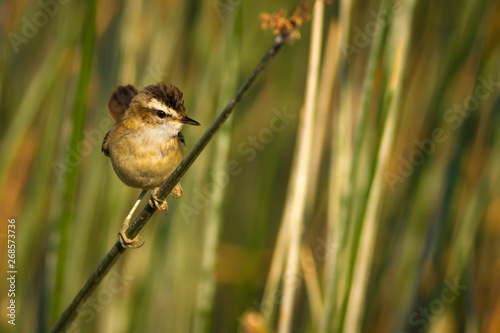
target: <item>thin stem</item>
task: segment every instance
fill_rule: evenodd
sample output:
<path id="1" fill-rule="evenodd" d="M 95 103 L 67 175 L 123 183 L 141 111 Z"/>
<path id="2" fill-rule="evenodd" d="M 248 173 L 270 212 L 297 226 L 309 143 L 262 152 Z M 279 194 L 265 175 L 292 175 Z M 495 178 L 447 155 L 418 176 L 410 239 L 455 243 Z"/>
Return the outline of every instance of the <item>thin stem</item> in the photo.
<path id="1" fill-rule="evenodd" d="M 224 202 L 228 186 L 219 186 L 211 196 L 211 204 L 206 208 L 205 228 L 203 232 L 203 248 L 196 300 L 196 309 L 192 332 L 208 332 L 211 326 L 211 319 L 215 304 L 215 296 L 217 283 L 216 278 L 216 261 L 220 230 L 224 222 L 223 214 Z M 237 87 L 237 81 L 241 46 L 239 41 L 242 39 L 238 35 L 241 30 L 236 28 L 238 24 L 234 18 L 227 21 L 225 28 L 226 37 L 223 49 L 225 69 L 221 82 L 220 94 L 218 104 L 221 108 Z M 222 129 L 216 140 L 211 170 L 217 173 L 223 171 L 229 160 L 234 119 L 231 119 Z"/>
<path id="2" fill-rule="evenodd" d="M 72 132 L 69 146 L 71 151 L 81 152 L 79 148 L 84 137 L 84 132 L 87 109 L 87 103 L 89 92 L 95 44 L 96 32 L 97 0 L 89 2 L 87 9 L 86 17 L 84 21 L 86 28 L 83 33 L 81 62 L 80 69 L 72 115 Z M 68 249 L 70 242 L 70 228 L 74 213 L 74 209 L 79 170 L 79 163 L 73 167 L 67 168 L 67 172 L 64 178 L 64 185 L 62 197 L 62 208 L 57 227 L 58 231 L 59 241 L 57 249 L 57 260 L 53 293 L 50 311 L 50 319 L 53 320 L 62 309 L 64 289 L 65 285 L 67 257 Z"/>
<path id="3" fill-rule="evenodd" d="M 304 273 L 304 282 L 307 292 L 308 299 L 311 310 L 311 314 L 312 328 L 314 332 L 317 332 L 320 324 L 322 314 L 324 313 L 324 308 L 322 298 L 320 285 L 316 266 L 313 264 L 315 260 L 314 256 L 310 248 L 306 246 L 303 246 L 300 252 L 300 266 Z"/>
<path id="4" fill-rule="evenodd" d="M 317 0 L 314 5 L 311 37 L 310 54 L 306 87 L 305 105 L 301 116 L 297 139 L 297 153 L 294 157 L 294 163 L 291 178 L 291 183 L 285 209 L 283 221 L 289 229 L 289 242 L 283 280 L 283 299 L 279 317 L 278 333 L 287 333 L 291 331 L 296 290 L 300 284 L 299 273 L 300 262 L 299 257 L 302 240 L 303 222 L 305 212 L 306 198 L 309 181 L 309 174 L 313 142 L 313 128 L 317 105 L 317 95 L 323 23 L 324 3 Z"/>
<path id="5" fill-rule="evenodd" d="M 274 40 L 273 44 L 249 76 L 229 102 L 224 109 L 214 121 L 183 160 L 157 192 L 157 198 L 163 201 L 200 154 L 215 134 L 230 115 L 245 94 L 253 84 L 259 75 L 277 53 L 286 41 L 286 38 L 281 35 L 277 35 Z M 125 250 L 118 240 L 110 250 L 69 305 L 61 315 L 50 332 L 62 332 L 69 328 L 72 322 L 76 317 L 78 308 L 80 308 L 89 297 Z M 145 225 L 156 209 L 147 204 L 127 230 L 126 237 L 133 239 Z"/>

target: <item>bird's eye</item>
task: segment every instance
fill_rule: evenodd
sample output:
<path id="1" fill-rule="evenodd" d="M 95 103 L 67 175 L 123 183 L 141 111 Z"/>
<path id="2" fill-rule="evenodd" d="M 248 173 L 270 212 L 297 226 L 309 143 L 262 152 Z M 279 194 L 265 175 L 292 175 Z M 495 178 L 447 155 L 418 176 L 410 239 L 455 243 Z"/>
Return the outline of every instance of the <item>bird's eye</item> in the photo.
<path id="1" fill-rule="evenodd" d="M 157 112 L 157 116 L 160 118 L 164 118 L 168 115 L 163 111 L 159 110 Z"/>

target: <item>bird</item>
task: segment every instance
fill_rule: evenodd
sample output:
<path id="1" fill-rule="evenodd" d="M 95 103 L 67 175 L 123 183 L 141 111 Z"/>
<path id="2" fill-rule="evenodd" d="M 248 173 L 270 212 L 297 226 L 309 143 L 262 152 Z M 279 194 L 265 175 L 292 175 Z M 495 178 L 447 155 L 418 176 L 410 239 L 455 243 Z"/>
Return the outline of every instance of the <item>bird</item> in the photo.
<path id="1" fill-rule="evenodd" d="M 192 125 L 197 126 L 201 124 L 187 116 L 182 93 L 178 87 L 164 82 L 160 82 L 154 85 L 150 85 L 139 91 L 132 84 L 117 87 L 108 100 L 107 107 L 108 113 L 115 122 L 104 139 L 101 151 L 110 158 L 113 169 L 120 180 L 127 186 L 142 189 L 136 203 L 124 221 L 119 234 L 120 243 L 125 248 L 136 248 L 143 245 L 137 245 L 141 239 L 139 235 L 130 240 L 126 235 L 126 231 L 129 227 L 132 215 L 148 189 L 153 191 L 148 204 L 164 213 L 169 209 L 165 200 L 159 200 L 156 194 L 159 188 L 168 178 L 183 159 L 186 144 L 181 131 L 184 125 Z M 179 182 L 171 191 L 171 195 L 177 198 L 184 192 Z"/>

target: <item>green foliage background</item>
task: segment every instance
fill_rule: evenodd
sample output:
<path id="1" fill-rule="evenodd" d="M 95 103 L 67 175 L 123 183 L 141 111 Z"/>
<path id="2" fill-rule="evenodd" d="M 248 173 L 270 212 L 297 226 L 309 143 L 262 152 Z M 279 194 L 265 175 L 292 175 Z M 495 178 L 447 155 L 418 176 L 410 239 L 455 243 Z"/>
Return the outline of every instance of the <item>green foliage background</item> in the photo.
<path id="1" fill-rule="evenodd" d="M 300 40 L 285 46 L 246 96 L 226 125 L 183 178 L 184 195 L 177 201 L 169 197 L 169 216 L 156 214 L 141 233 L 146 243 L 140 250 L 127 251 L 81 312 L 70 332 L 269 332 L 282 330 L 280 312 L 284 285 L 293 278 L 295 294 L 291 322 L 292 332 L 498 332 L 500 328 L 500 178 L 500 2 L 491 0 L 433 1 L 338 1 L 324 6 L 318 87 L 314 92 L 313 141 L 306 199 L 300 219 L 304 230 L 291 230 L 286 214 L 290 194 L 298 185 L 292 180 L 298 149 L 297 134 L 302 123 L 307 81 L 315 70 L 307 66 L 310 56 L 311 22 L 302 25 Z M 116 86 L 131 83 L 140 88 L 163 80 L 182 89 L 188 114 L 204 126 L 184 128 L 188 150 L 272 44 L 272 32 L 260 29 L 259 14 L 284 8 L 290 13 L 297 3 L 279 0 L 274 2 L 233 0 L 195 1 L 24 1 L 0 1 L 0 206 L 1 332 L 47 332 L 116 239 L 119 227 L 139 192 L 120 183 L 99 147 L 112 122 L 106 111 L 106 100 Z M 7 324 L 7 219 L 16 219 L 16 327 Z M 299 272 L 289 277 L 279 254 L 288 255 L 293 247 L 287 237 L 295 232 L 301 237 Z M 276 115 L 290 114 L 278 129 Z"/>

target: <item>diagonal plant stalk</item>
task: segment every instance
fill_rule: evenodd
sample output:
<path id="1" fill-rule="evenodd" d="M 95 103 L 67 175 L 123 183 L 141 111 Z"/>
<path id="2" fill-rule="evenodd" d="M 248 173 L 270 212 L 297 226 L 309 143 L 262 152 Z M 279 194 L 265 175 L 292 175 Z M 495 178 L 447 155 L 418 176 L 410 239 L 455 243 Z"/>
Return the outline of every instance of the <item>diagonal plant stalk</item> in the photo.
<path id="1" fill-rule="evenodd" d="M 201 153 L 212 138 L 231 114 L 244 95 L 254 83 L 258 76 L 275 56 L 287 40 L 288 36 L 280 34 L 275 36 L 273 44 L 246 80 L 240 87 L 226 106 L 209 127 L 176 169 L 174 171 L 157 192 L 157 197 L 163 201 Z M 62 332 L 69 328 L 72 322 L 76 317 L 78 310 L 85 302 L 117 261 L 125 251 L 118 240 L 102 260 L 81 289 L 61 315 L 50 332 Z M 127 237 L 134 238 L 145 225 L 156 210 L 148 204 L 145 207 L 131 224 L 126 233 Z"/>

